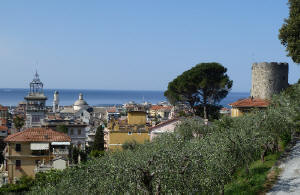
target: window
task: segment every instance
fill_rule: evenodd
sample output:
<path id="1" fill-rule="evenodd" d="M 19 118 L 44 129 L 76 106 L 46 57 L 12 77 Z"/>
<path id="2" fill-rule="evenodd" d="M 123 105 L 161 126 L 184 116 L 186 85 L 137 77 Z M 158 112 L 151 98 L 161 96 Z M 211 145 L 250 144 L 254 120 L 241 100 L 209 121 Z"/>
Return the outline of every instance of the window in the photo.
<path id="1" fill-rule="evenodd" d="M 81 129 L 78 129 L 78 135 L 81 135 Z"/>
<path id="2" fill-rule="evenodd" d="M 40 116 L 34 116 L 33 114 L 32 118 L 32 122 L 40 122 Z"/>
<path id="3" fill-rule="evenodd" d="M 132 135 L 132 132 L 130 131 L 129 130 L 128 135 Z"/>
<path id="4" fill-rule="evenodd" d="M 21 160 L 16 160 L 16 169 L 21 169 Z"/>
<path id="5" fill-rule="evenodd" d="M 16 149 L 15 147 L 16 152 L 21 152 L 21 144 L 16 144 Z"/>
<path id="6" fill-rule="evenodd" d="M 73 129 L 70 129 L 70 135 L 73 135 L 74 133 Z"/>

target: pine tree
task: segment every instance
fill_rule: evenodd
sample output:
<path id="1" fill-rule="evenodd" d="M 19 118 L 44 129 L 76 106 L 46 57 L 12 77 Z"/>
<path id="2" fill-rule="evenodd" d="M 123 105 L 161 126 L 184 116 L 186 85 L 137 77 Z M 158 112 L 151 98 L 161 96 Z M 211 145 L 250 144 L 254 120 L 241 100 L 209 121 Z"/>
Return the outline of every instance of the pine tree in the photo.
<path id="1" fill-rule="evenodd" d="M 290 0 L 288 1 L 289 9 L 289 16 L 284 22 L 279 32 L 279 38 L 282 44 L 286 47 L 286 51 L 288 52 L 288 56 L 290 56 L 295 63 L 300 63 L 300 0 Z"/>

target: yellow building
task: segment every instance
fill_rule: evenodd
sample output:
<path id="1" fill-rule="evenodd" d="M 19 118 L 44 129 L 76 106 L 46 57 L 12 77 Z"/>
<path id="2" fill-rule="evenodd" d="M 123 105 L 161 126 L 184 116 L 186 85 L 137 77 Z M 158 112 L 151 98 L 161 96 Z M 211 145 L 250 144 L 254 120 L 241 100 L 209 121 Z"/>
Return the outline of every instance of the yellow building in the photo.
<path id="1" fill-rule="evenodd" d="M 264 109 L 268 107 L 269 103 L 269 101 L 267 100 L 255 98 L 249 98 L 245 99 L 242 99 L 237 101 L 230 104 L 228 104 L 232 107 L 231 112 L 231 116 L 233 117 L 237 117 L 241 116 L 245 113 L 249 112 L 254 109 Z"/>
<path id="2" fill-rule="evenodd" d="M 8 183 L 14 183 L 18 179 L 23 176 L 27 176 L 34 177 L 35 175 L 36 169 L 39 164 L 49 164 L 54 157 L 61 156 L 67 157 L 68 153 L 68 148 L 67 148 L 71 141 L 70 137 L 65 134 L 48 129 L 42 128 L 29 128 L 25 130 L 11 135 L 10 135 L 4 140 L 7 144 L 5 151 L 6 170 L 8 171 Z"/>
<path id="3" fill-rule="evenodd" d="M 146 124 L 146 112 L 142 111 L 132 111 L 128 112 L 127 120 L 116 120 L 112 119 L 109 124 L 108 127 L 108 137 L 107 144 L 109 149 L 112 150 L 117 149 L 121 149 L 122 145 L 126 142 L 129 142 L 134 140 L 138 143 L 143 143 L 150 140 L 149 128 Z"/>
<path id="4" fill-rule="evenodd" d="M 131 111 L 129 112 L 128 113 L 128 125 L 145 125 L 146 123 L 146 112 L 142 111 Z"/>

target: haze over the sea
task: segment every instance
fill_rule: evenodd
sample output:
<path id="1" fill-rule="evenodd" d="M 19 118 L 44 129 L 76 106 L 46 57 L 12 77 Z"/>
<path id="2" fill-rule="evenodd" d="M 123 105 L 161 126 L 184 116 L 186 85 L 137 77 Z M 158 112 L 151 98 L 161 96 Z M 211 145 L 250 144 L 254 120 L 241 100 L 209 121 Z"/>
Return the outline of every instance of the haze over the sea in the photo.
<path id="1" fill-rule="evenodd" d="M 60 105 L 72 105 L 78 98 L 79 93 L 83 93 L 83 97 L 88 103 L 88 104 L 93 106 L 98 105 L 112 105 L 123 104 L 130 101 L 134 101 L 137 103 L 141 103 L 145 101 L 155 104 L 161 101 L 167 101 L 163 94 L 163 91 L 156 91 L 128 90 L 97 90 L 75 89 L 44 89 L 45 94 L 48 98 L 47 103 L 48 107 L 52 105 L 54 91 L 57 90 L 59 93 Z M 24 101 L 24 97 L 28 94 L 28 89 L 22 89 L 2 88 L 0 91 L 0 104 L 8 106 L 16 106 L 20 101 Z M 228 96 L 220 103 L 225 106 L 226 106 L 230 103 L 235 101 L 241 98 L 248 97 L 250 93 L 236 92 L 230 92 Z"/>

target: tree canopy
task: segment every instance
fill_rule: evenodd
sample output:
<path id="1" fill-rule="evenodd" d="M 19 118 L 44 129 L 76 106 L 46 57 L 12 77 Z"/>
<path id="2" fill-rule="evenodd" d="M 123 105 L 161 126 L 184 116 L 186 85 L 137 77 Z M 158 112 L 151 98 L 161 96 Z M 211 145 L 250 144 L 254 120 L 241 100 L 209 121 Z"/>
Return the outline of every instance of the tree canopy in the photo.
<path id="1" fill-rule="evenodd" d="M 224 98 L 226 97 L 228 93 L 232 86 L 233 81 L 229 79 L 228 75 L 226 73 L 227 69 L 220 64 L 215 62 L 210 63 L 202 63 L 198 64 L 194 67 L 184 72 L 168 84 L 168 88 L 164 94 L 167 98 L 171 104 L 175 105 L 177 103 L 184 103 L 189 105 L 193 110 L 195 114 L 197 106 L 201 105 L 203 108 L 203 114 L 205 119 L 209 118 L 208 117 L 207 108 L 208 104 L 213 106 L 220 102 Z"/>
<path id="2" fill-rule="evenodd" d="M 67 134 L 68 133 L 68 129 L 67 129 L 66 125 L 58 125 L 56 129 L 58 132 L 66 133 Z"/>
<path id="3" fill-rule="evenodd" d="M 104 134 L 104 129 L 102 125 L 100 125 L 97 129 L 95 136 L 95 138 L 92 148 L 94 150 L 103 151 L 105 150 L 104 143 L 105 145 Z"/>
<path id="4" fill-rule="evenodd" d="M 281 42 L 281 44 L 285 46 L 288 53 L 288 57 L 289 55 L 295 63 L 300 63 L 300 0 L 289 0 L 288 4 L 289 6 L 289 12 L 290 10 L 289 17 L 285 19 L 284 23 L 279 31 L 279 38 Z"/>
<path id="5" fill-rule="evenodd" d="M 284 92 L 283 94 L 273 97 L 270 107 L 264 110 L 247 113 L 240 117 L 233 118 L 225 117 L 209 126 L 205 125 L 195 117 L 182 120 L 173 133 L 166 133 L 157 137 L 153 141 L 143 144 L 132 150 L 125 150 L 105 153 L 101 158 L 94 158 L 71 168 L 47 176 L 47 182 L 39 181 L 31 190 L 30 194 L 218 194 L 222 191 L 226 194 L 233 194 L 226 190 L 226 185 L 232 181 L 240 170 L 249 170 L 249 164 L 260 159 L 263 163 L 266 154 L 277 154 L 282 142 L 288 143 L 294 133 L 299 127 L 295 122 L 299 120 L 300 99 Z M 294 95 L 300 97 L 300 85 L 295 85 Z M 238 194 L 250 194 L 242 191 Z M 261 168 L 255 170 L 260 172 Z M 244 173 L 249 176 L 249 172 Z M 249 178 L 250 183 L 253 179 Z"/>
<path id="6" fill-rule="evenodd" d="M 25 122 L 24 119 L 24 118 L 17 116 L 13 119 L 13 122 L 16 128 L 19 130 L 23 127 Z"/>

